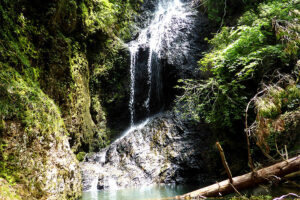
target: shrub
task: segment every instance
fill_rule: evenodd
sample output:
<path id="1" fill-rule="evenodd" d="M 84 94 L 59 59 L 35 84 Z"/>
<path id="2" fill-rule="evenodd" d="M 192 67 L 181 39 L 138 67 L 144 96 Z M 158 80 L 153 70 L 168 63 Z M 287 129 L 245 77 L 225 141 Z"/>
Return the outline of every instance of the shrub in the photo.
<path id="1" fill-rule="evenodd" d="M 294 10 L 300 6 L 296 2 L 273 0 L 259 5 L 256 11 L 249 11 L 239 18 L 237 27 L 223 27 L 220 33 L 218 33 L 209 41 L 212 47 L 210 51 L 204 54 L 203 58 L 199 61 L 200 71 L 209 72 L 212 76 L 206 80 L 180 80 L 184 83 L 182 87 L 186 92 L 176 100 L 178 109 L 185 110 L 184 116 L 197 121 L 202 120 L 212 124 L 220 128 L 232 128 L 237 120 L 241 120 L 244 115 L 247 103 L 255 94 L 260 83 L 264 77 L 269 76 L 276 70 L 283 70 L 287 71 L 291 70 L 299 53 L 299 36 L 295 28 L 297 21 L 294 16 L 299 14 Z M 276 106 L 269 105 L 264 107 L 268 110 L 269 114 L 276 115 Z M 277 21 L 284 28 L 276 28 Z"/>

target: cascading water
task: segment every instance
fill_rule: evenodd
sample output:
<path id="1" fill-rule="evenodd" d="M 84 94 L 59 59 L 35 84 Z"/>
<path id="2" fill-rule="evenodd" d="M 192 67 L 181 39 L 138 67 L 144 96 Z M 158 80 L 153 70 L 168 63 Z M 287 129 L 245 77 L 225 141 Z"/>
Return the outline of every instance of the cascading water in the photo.
<path id="1" fill-rule="evenodd" d="M 131 81 L 130 88 L 130 99 L 129 103 L 130 115 L 130 125 L 133 126 L 137 118 L 145 118 L 156 111 L 150 108 L 155 106 L 157 111 L 163 107 L 163 96 L 161 74 L 162 68 L 160 60 L 170 54 L 169 50 L 173 48 L 181 48 L 173 44 L 176 42 L 176 35 L 183 29 L 188 27 L 185 27 L 188 22 L 193 20 L 189 17 L 195 14 L 191 9 L 188 9 L 186 5 L 179 0 L 160 0 L 158 6 L 158 8 L 154 14 L 154 17 L 149 26 L 140 31 L 140 33 L 136 40 L 129 43 L 130 57 L 131 55 L 130 74 Z M 139 117 L 136 116 L 136 106 L 143 106 L 145 109 L 139 108 L 143 116 Z M 143 79 L 136 76 L 138 71 L 146 72 L 148 74 L 141 74 L 145 77 L 146 81 L 142 81 Z M 146 86 L 140 89 L 140 91 L 136 91 L 137 87 L 141 87 L 140 85 Z M 174 22 L 181 24 L 181 26 L 174 27 Z M 144 103 L 137 104 L 137 98 Z M 140 61 L 146 58 L 147 62 Z M 138 78 L 140 82 L 136 82 Z"/>
<path id="2" fill-rule="evenodd" d="M 130 115 L 130 126 L 132 127 L 134 123 L 134 106 L 135 86 L 135 69 L 136 55 L 136 51 L 137 51 L 136 47 L 130 47 L 131 64 L 130 65 L 130 77 L 131 81 L 130 88 L 130 99 L 129 103 Z"/>
<path id="3" fill-rule="evenodd" d="M 141 30 L 137 38 L 128 44 L 130 55 L 130 97 L 129 101 L 130 119 L 130 127 L 116 140 L 107 148 L 91 156 L 82 168 L 83 172 L 83 183 L 85 190 L 94 189 L 104 189 L 111 188 L 116 189 L 123 187 L 143 184 L 147 185 L 161 182 L 161 174 L 165 174 L 165 183 L 170 183 L 173 179 L 166 178 L 173 176 L 178 168 L 177 164 L 171 167 L 172 163 L 168 160 L 171 149 L 161 149 L 159 148 L 171 147 L 163 143 L 166 141 L 158 141 L 158 136 L 155 127 L 160 127 L 168 122 L 163 121 L 155 122 L 159 117 L 154 115 L 164 107 L 164 88 L 162 71 L 165 70 L 163 64 L 166 60 L 171 63 L 170 65 L 182 66 L 185 60 L 189 60 L 190 52 L 186 49 L 191 49 L 190 39 L 196 13 L 188 3 L 184 3 L 179 0 L 158 0 L 157 10 L 153 13 L 152 19 L 148 26 Z M 173 124 L 166 126 L 163 133 L 167 135 L 171 143 L 173 137 L 178 139 L 182 136 L 177 130 Z M 174 149 L 184 152 L 195 147 L 188 146 L 193 143 L 189 142 Z M 100 170 L 95 173 L 91 170 L 91 166 L 100 166 Z M 177 156 L 175 160 L 179 160 L 180 154 L 173 151 L 172 155 Z M 162 144 L 155 146 L 156 142 L 162 142 Z M 172 134 L 179 134 L 176 136 L 172 136 Z M 182 142 L 177 139 L 173 141 Z M 186 148 L 186 150 L 179 150 L 182 148 Z"/>

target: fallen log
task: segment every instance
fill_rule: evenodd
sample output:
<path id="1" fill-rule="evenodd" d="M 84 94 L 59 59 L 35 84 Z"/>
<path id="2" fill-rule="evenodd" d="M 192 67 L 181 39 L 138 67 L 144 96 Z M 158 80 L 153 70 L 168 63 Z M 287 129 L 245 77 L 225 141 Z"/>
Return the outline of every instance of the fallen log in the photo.
<path id="1" fill-rule="evenodd" d="M 173 199 L 200 199 L 204 197 L 215 197 L 222 196 L 228 194 L 233 193 L 235 188 L 239 190 L 249 188 L 254 186 L 271 180 L 275 178 L 282 177 L 286 175 L 300 170 L 300 154 L 298 156 L 290 159 L 259 170 L 255 172 L 251 172 L 240 176 L 235 177 L 232 179 L 233 183 L 230 183 L 229 179 L 223 181 L 200 189 L 180 196 L 173 197 Z"/>

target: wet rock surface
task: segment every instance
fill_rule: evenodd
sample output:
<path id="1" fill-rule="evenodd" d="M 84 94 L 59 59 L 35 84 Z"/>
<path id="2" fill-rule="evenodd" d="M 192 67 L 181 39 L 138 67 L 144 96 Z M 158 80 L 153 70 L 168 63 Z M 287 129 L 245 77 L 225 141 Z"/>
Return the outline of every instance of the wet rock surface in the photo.
<path id="1" fill-rule="evenodd" d="M 199 12 L 192 6 L 191 1 L 169 0 L 162 0 L 158 1 L 147 1 L 143 3 L 141 16 L 143 18 L 137 22 L 141 28 L 136 36 L 134 36 L 134 40 L 128 43 L 131 57 L 131 64 L 134 69 L 134 77 L 131 81 L 135 81 L 134 88 L 134 102 L 132 106 L 135 110 L 134 122 L 142 121 L 148 114 L 152 115 L 166 108 L 169 108 L 175 97 L 180 91 L 173 86 L 178 85 L 178 79 L 192 78 L 199 75 L 197 68 L 197 63 L 203 51 L 207 49 L 207 42 L 203 39 L 208 36 L 209 25 L 208 20 L 203 14 Z M 146 98 L 150 95 L 149 100 Z M 144 103 L 147 102 L 148 106 Z"/>
<path id="2" fill-rule="evenodd" d="M 200 58 L 203 51 L 207 50 L 208 45 L 204 38 L 209 37 L 212 29 L 206 16 L 193 7 L 191 0 L 180 0 L 184 4 L 179 9 L 184 10 L 183 14 L 173 15 L 170 20 L 165 20 L 170 22 L 160 26 L 166 30 L 161 36 L 161 47 L 159 50 L 159 56 L 155 51 L 152 56 L 152 85 L 149 87 L 149 79 L 147 69 L 149 58 L 150 49 L 149 42 L 139 46 L 136 58 L 137 60 L 135 75 L 135 100 L 134 105 L 135 109 L 135 122 L 139 122 L 147 117 L 148 113 L 145 104 L 148 88 L 151 87 L 150 111 L 150 115 L 171 108 L 176 95 L 180 94 L 179 90 L 175 88 L 179 79 L 185 79 L 205 76 L 199 73 L 197 62 Z M 130 72 L 129 67 L 130 54 L 128 48 L 125 57 L 128 56 L 127 63 L 127 71 L 124 71 L 125 76 L 122 76 L 123 90 L 124 94 L 120 101 L 104 106 L 108 111 L 107 121 L 110 129 L 120 132 L 130 125 L 130 118 L 128 106 L 130 89 Z M 154 37 L 149 27 L 155 18 L 157 10 L 159 9 L 159 4 L 167 4 L 171 0 L 144 0 L 138 15 L 135 19 L 136 24 L 132 28 L 132 36 L 131 41 L 126 41 L 127 45 L 137 40 L 144 29 L 149 29 L 147 37 L 149 38 Z M 167 12 L 161 14 L 160 20 L 166 19 Z M 109 113 L 119 113 L 116 115 Z M 169 5 L 164 7 L 170 8 Z"/>
<path id="3" fill-rule="evenodd" d="M 205 40 L 206 37 L 210 37 L 211 33 L 213 27 L 209 23 L 207 16 L 195 8 L 192 0 L 180 0 L 184 3 L 183 5 L 185 12 L 185 17 L 174 16 L 170 21 L 167 30 L 162 37 L 163 48 L 160 50 L 161 54 L 161 60 L 164 65 L 171 65 L 176 71 L 180 78 L 184 78 L 198 75 L 195 69 L 197 66 L 197 62 L 201 56 L 201 52 L 207 50 L 208 46 L 207 42 Z M 154 17 L 156 11 L 159 7 L 159 3 L 166 4 L 169 0 L 160 1 L 158 0 L 145 0 L 140 8 L 139 15 L 135 18 L 136 26 L 136 34 L 133 33 L 132 40 L 135 40 L 138 36 L 140 31 L 150 25 L 150 24 Z M 146 55 L 149 51 L 145 50 Z M 146 45 L 144 48 L 148 48 Z"/>
<path id="4" fill-rule="evenodd" d="M 148 123 L 129 132 L 98 153 L 93 154 L 87 157 L 85 162 L 81 164 L 84 190 L 112 189 L 154 184 L 189 183 L 207 181 L 207 175 L 209 163 L 207 154 L 210 142 L 210 132 L 205 125 L 199 125 L 195 127 L 189 123 L 185 123 L 180 120 L 170 111 L 150 119 Z M 196 70 L 198 57 L 208 47 L 204 39 L 209 33 L 207 18 L 190 6 L 192 1 L 166 0 L 146 0 L 142 6 L 140 17 L 136 20 L 139 27 L 137 34 L 132 37 L 133 41 L 128 43 L 131 57 L 130 72 L 131 81 L 130 88 L 130 115 L 126 113 L 133 123 L 141 122 L 148 116 L 167 109 L 171 109 L 173 100 L 178 93 L 174 86 L 178 84 L 178 79 L 195 77 L 199 75 Z M 121 121 L 117 117 L 112 120 L 117 122 Z"/>
<path id="5" fill-rule="evenodd" d="M 91 155 L 86 158 L 86 162 L 82 163 L 81 166 L 83 177 L 83 184 L 84 190 L 91 190 L 96 185 L 98 189 L 113 189 L 163 183 L 163 184 L 176 183 L 191 183 L 207 181 L 206 173 L 207 169 L 206 165 L 207 161 L 206 153 L 210 133 L 207 127 L 197 127 L 200 130 L 192 129 L 176 119 L 173 115 L 169 113 L 152 118 L 143 128 L 132 131 L 122 138 L 114 142 L 107 148 L 98 153 Z"/>

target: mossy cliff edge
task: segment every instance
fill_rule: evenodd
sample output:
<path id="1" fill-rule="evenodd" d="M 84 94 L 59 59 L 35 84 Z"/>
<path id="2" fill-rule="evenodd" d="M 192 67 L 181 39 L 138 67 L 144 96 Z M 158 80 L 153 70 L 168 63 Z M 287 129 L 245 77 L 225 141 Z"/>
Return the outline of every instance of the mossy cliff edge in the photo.
<path id="1" fill-rule="evenodd" d="M 107 136 L 111 132 L 106 127 L 106 114 L 99 97 L 106 95 L 96 87 L 100 79 L 104 79 L 117 68 L 122 68 L 125 58 L 116 65 L 116 58 L 122 48 L 122 39 L 128 39 L 131 19 L 139 4 L 139 1 L 77 0 L 34 1 L 22 0 L 0 0 L 0 19 L 1 23 L 0 36 L 0 199 L 77 199 L 81 194 L 81 178 L 75 153 L 95 151 L 108 143 Z M 107 80 L 112 85 L 120 80 Z"/>

